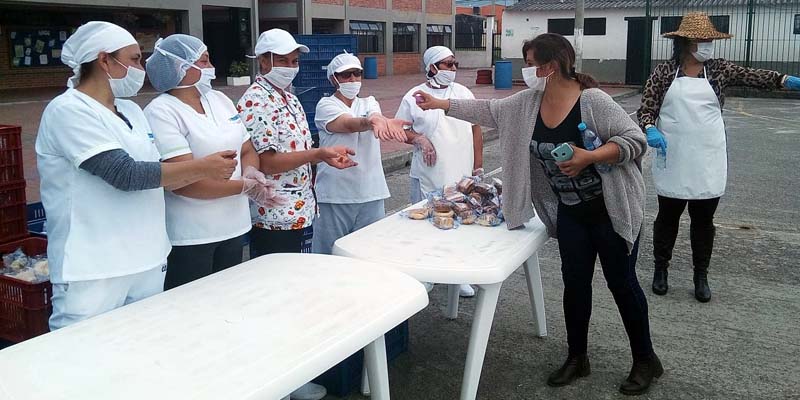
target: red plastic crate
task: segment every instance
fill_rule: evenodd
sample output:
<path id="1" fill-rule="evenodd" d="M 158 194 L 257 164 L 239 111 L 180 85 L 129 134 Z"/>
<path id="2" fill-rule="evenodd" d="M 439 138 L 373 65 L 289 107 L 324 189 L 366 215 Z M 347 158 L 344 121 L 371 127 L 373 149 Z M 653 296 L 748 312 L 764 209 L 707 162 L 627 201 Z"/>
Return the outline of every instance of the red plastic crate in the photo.
<path id="1" fill-rule="evenodd" d="M 9 183 L 0 183 L 0 244 L 28 237 L 26 217 L 27 213 L 25 193 L 25 180 Z"/>
<path id="2" fill-rule="evenodd" d="M 51 299 L 52 287 L 50 282 L 30 283 L 2 275 L 0 275 L 0 338 L 15 342 L 20 342 L 48 332 L 49 330 L 48 320 L 52 310 Z M 47 246 L 47 240 L 43 238 L 31 237 L 24 239 L 0 245 L 0 255 L 12 252 L 21 247 L 27 256 L 34 256 L 46 254 Z"/>
<path id="3" fill-rule="evenodd" d="M 22 154 L 21 127 L 17 126 L 0 125 L 0 184 L 24 180 L 24 175 Z"/>

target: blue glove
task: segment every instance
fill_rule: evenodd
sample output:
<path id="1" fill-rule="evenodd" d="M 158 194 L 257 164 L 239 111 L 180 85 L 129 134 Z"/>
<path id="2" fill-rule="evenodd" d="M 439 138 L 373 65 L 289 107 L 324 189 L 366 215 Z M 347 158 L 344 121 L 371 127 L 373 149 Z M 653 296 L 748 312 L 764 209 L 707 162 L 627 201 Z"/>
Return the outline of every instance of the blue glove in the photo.
<path id="1" fill-rule="evenodd" d="M 787 89 L 794 90 L 800 90 L 800 78 L 793 76 L 789 76 L 784 83 L 784 85 Z"/>
<path id="2" fill-rule="evenodd" d="M 665 138 L 661 132 L 654 126 L 650 126 L 646 131 L 647 142 L 649 146 L 655 148 L 659 148 L 666 151 L 667 147 L 667 143 Z"/>

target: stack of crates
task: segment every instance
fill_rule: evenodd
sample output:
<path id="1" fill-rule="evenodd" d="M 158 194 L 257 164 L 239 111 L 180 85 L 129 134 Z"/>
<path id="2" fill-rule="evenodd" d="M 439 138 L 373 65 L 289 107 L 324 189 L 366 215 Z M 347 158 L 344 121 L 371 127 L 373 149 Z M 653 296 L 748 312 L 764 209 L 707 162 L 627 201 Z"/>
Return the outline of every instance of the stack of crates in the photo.
<path id="1" fill-rule="evenodd" d="M 352 54 L 357 54 L 357 39 L 355 35 L 340 35 L 318 34 L 316 35 L 295 35 L 296 41 L 308 47 L 310 51 L 300 56 L 300 71 L 293 82 L 294 92 L 300 100 L 307 117 L 315 145 L 318 146 L 318 131 L 314 123 L 316 105 L 321 98 L 332 95 L 335 91 L 333 85 L 327 78 L 327 66 L 333 58 L 345 51 Z"/>
<path id="2" fill-rule="evenodd" d="M 16 126 L 0 125 L 0 256 L 11 253 L 21 248 L 26 255 L 31 257 L 46 254 L 47 246 L 46 239 L 29 236 L 28 231 L 24 171 L 22 155 L 21 127 Z M 48 332 L 48 319 L 52 309 L 50 302 L 52 290 L 50 282 L 31 283 L 0 274 L 0 339 L 18 342 Z M 0 258 L 0 269 L 6 267 Z"/>

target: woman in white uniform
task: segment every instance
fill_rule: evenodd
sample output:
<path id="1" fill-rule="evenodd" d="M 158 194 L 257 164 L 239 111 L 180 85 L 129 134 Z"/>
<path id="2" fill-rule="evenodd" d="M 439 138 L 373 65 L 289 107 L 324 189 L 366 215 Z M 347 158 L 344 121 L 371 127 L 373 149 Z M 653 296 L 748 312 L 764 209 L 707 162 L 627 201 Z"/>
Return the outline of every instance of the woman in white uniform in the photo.
<path id="1" fill-rule="evenodd" d="M 475 99 L 474 95 L 468 88 L 455 82 L 458 65 L 453 52 L 449 48 L 442 46 L 435 46 L 426 50 L 423 56 L 427 81 L 413 88 L 404 96 L 395 118 L 413 122 L 412 129 L 407 134 L 409 143 L 415 145 L 410 172 L 410 199 L 413 204 L 424 199 L 427 193 L 442 189 L 446 185 L 454 184 L 463 177 L 483 173 L 483 140 L 480 126 L 447 116 L 442 110 L 423 110 L 416 106 L 416 101 L 413 94 L 419 90 L 438 98 L 447 99 Z M 475 292 L 468 284 L 460 285 L 460 296 L 465 297 L 473 297 Z M 463 141 L 465 132 L 472 132 L 472 141 Z"/>
<path id="2" fill-rule="evenodd" d="M 727 177 L 727 150 L 725 126 L 721 111 L 724 104 L 724 91 L 727 86 L 746 86 L 767 89 L 787 88 L 800 91 L 800 79 L 771 71 L 741 67 L 723 59 L 713 59 L 713 40 L 731 38 L 729 34 L 718 32 L 705 13 L 689 13 L 683 19 L 678 31 L 663 34 L 674 41 L 674 50 L 672 59 L 656 67 L 646 84 L 638 117 L 640 125 L 647 135 L 648 144 L 656 149 L 653 165 L 653 178 L 658 195 L 659 211 L 654 224 L 653 239 L 655 268 L 652 289 L 656 295 L 665 295 L 668 290 L 667 272 L 678 232 L 680 219 L 687 204 L 691 220 L 690 235 L 694 273 L 695 298 L 701 302 L 710 302 L 711 294 L 707 277 L 715 235 L 713 220 L 720 198 L 725 192 Z"/>
<path id="3" fill-rule="evenodd" d="M 203 179 L 228 179 L 237 165 L 232 151 L 216 153 L 201 159 L 171 164 L 161 164 L 151 130 L 141 109 L 134 102 L 120 98 L 135 96 L 142 86 L 145 77 L 139 46 L 131 34 L 112 23 L 93 21 L 81 26 L 63 45 L 61 60 L 72 69 L 74 74 L 68 81 L 69 89 L 49 103 L 43 114 L 36 142 L 37 164 L 41 180 L 41 196 L 48 218 L 48 251 L 53 287 L 51 329 L 57 329 L 152 295 L 162 291 L 170 245 L 166 232 L 163 187 L 177 188 Z"/>
<path id="4" fill-rule="evenodd" d="M 347 52 L 335 57 L 327 67 L 327 76 L 337 90 L 333 95 L 320 100 L 316 106 L 315 123 L 319 130 L 320 146 L 343 146 L 356 150 L 353 159 L 358 165 L 347 169 L 338 169 L 323 163 L 318 165 L 316 181 L 316 196 L 319 208 L 319 215 L 315 224 L 312 252 L 322 254 L 331 254 L 334 242 L 342 237 L 377 221 L 385 216 L 384 200 L 390 196 L 381 161 L 380 140 L 407 141 L 402 125 L 410 122 L 385 118 L 375 97 L 359 97 L 363 69 L 358 58 Z"/>
<path id="5" fill-rule="evenodd" d="M 202 180 L 165 194 L 167 230 L 173 247 L 169 257 L 164 289 L 170 289 L 241 263 L 244 234 L 251 230 L 248 197 L 265 207 L 271 207 L 276 199 L 274 188 L 259 170 L 259 159 L 232 101 L 224 94 L 211 88 L 211 80 L 215 78 L 215 70 L 209 59 L 207 47 L 200 39 L 188 35 L 176 34 L 156 42 L 152 56 L 146 62 L 147 73 L 154 88 L 162 93 L 143 110 L 155 136 L 155 142 L 163 161 L 169 163 L 186 161 L 220 151 L 229 150 L 238 152 L 235 158 L 240 163 L 229 180 Z"/>

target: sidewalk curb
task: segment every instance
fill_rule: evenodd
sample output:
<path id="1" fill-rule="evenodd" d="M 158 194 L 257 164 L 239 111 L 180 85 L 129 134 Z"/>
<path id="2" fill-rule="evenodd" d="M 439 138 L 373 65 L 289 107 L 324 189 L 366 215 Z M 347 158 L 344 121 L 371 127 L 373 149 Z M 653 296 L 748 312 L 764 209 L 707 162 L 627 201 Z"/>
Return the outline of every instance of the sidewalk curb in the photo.
<path id="1" fill-rule="evenodd" d="M 386 174 L 394 172 L 410 166 L 413 153 L 411 150 L 402 150 L 382 155 L 382 162 L 384 173 Z M 499 135 L 496 129 L 484 129 L 483 138 L 484 136 L 484 144 L 489 143 L 497 139 Z M 639 93 L 635 90 L 630 90 L 630 91 L 611 96 L 616 101 L 635 96 Z"/>

